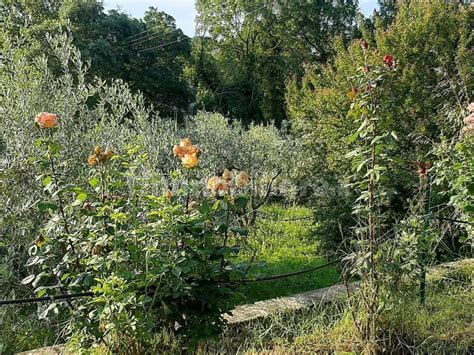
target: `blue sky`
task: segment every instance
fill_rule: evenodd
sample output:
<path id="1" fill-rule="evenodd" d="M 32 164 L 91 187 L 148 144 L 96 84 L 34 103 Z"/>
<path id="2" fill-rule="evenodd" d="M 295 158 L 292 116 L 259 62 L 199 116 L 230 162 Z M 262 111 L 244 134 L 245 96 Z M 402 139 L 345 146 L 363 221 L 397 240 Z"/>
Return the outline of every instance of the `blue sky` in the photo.
<path id="1" fill-rule="evenodd" d="M 194 6 L 195 0 L 103 0 L 105 9 L 114 9 L 118 8 L 134 17 L 141 18 L 148 7 L 153 6 L 169 14 L 175 18 L 179 29 L 180 27 L 187 36 L 194 36 L 194 20 L 196 13 Z M 372 14 L 373 9 L 377 6 L 377 0 L 359 0 L 360 6 L 364 14 L 368 15 Z"/>

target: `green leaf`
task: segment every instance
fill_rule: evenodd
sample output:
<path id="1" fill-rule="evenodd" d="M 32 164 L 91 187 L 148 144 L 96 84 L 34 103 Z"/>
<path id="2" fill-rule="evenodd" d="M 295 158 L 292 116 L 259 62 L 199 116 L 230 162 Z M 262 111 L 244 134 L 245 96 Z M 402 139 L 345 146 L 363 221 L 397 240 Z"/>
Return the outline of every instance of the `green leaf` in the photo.
<path id="1" fill-rule="evenodd" d="M 47 187 L 52 181 L 52 177 L 50 176 L 46 176 L 43 180 L 42 182 L 43 186 Z"/>
<path id="2" fill-rule="evenodd" d="M 357 132 L 353 133 L 353 134 L 349 136 L 348 141 L 349 143 L 353 143 L 354 142 L 359 138 L 359 132 Z"/>
<path id="3" fill-rule="evenodd" d="M 82 201 L 80 202 L 84 202 L 87 199 L 88 195 L 87 193 L 83 192 L 79 193 L 77 196 L 77 200 Z"/>
<path id="4" fill-rule="evenodd" d="M 100 179 L 96 178 L 98 177 L 93 177 L 93 178 L 89 180 L 89 184 L 94 188 L 98 188 L 96 187 L 100 186 Z"/>
<path id="5" fill-rule="evenodd" d="M 237 227 L 232 227 L 229 229 L 233 232 L 238 234 L 242 236 L 248 236 L 248 230 L 243 228 Z"/>
<path id="6" fill-rule="evenodd" d="M 474 212 L 474 205 L 466 205 L 468 206 L 464 206 L 463 210 L 465 211 L 463 212 L 470 212 L 468 213 Z"/>
<path id="7" fill-rule="evenodd" d="M 469 193 L 471 196 L 474 195 L 474 183 L 472 183 L 468 185 L 468 189 Z"/>
<path id="8" fill-rule="evenodd" d="M 247 204 L 249 200 L 249 197 L 246 195 L 240 195 L 235 199 L 233 207 L 236 210 L 240 210 L 246 207 Z"/>
<path id="9" fill-rule="evenodd" d="M 354 149 L 356 150 L 353 150 L 349 152 L 345 155 L 345 158 L 350 158 L 355 156 L 359 154 L 359 150 L 358 149 Z"/>
<path id="10" fill-rule="evenodd" d="M 210 206 L 207 200 L 203 200 L 200 205 L 199 210 L 202 214 L 207 215 L 210 211 Z"/>
<path id="11" fill-rule="evenodd" d="M 58 205 L 56 203 L 49 201 L 40 201 L 42 202 L 38 202 L 37 206 L 41 212 L 45 212 L 50 209 L 51 210 L 55 211 L 58 209 Z"/>

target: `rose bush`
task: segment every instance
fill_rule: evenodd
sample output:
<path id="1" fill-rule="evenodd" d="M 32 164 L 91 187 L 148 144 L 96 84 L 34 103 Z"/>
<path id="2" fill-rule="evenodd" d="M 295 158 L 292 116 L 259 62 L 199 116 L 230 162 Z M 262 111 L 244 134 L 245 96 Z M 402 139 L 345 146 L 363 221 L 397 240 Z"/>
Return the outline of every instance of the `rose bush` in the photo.
<path id="1" fill-rule="evenodd" d="M 248 200 L 245 190 L 249 180 L 241 173 L 236 176 L 237 183 L 217 200 L 210 196 L 196 200 L 185 187 L 162 195 L 152 194 L 146 187 L 145 178 L 136 178 L 148 157 L 140 146 L 127 145 L 120 154 L 97 146 L 87 160 L 90 168 L 79 183 L 73 184 L 62 178 L 58 167 L 64 148 L 55 141 L 53 132 L 47 131 L 50 126 L 40 125 L 40 136 L 35 143 L 42 153 L 37 162 L 43 169 L 38 179 L 43 185 L 44 199 L 36 204 L 43 217 L 42 226 L 34 243 L 29 249 L 30 257 L 26 266 L 33 272 L 22 280 L 22 284 L 31 284 L 38 296 L 51 295 L 58 293 L 92 291 L 95 296 L 89 300 L 71 302 L 69 329 L 80 348 L 104 345 L 111 351 L 123 351 L 131 346 L 137 349 L 145 349 L 153 344 L 156 333 L 167 332 L 174 334 L 186 348 L 195 346 L 198 340 L 218 333 L 224 323 L 223 315 L 229 308 L 232 297 L 248 267 L 233 261 L 244 243 L 247 234 L 238 217 L 239 212 L 246 207 Z M 197 166 L 199 149 L 186 137 L 173 151 L 179 151 L 188 180 L 194 180 L 194 170 Z M 43 318 L 60 306 L 53 304 L 42 313 Z M 191 154 L 196 161 L 192 166 L 184 161 Z"/>

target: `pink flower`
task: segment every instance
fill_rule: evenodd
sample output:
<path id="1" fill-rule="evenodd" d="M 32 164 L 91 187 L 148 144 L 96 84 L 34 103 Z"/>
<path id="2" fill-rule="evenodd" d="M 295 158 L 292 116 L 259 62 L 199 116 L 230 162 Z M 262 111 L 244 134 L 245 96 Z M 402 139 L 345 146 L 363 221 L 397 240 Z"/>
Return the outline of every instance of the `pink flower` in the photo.
<path id="1" fill-rule="evenodd" d="M 54 128 L 57 126 L 58 122 L 58 116 L 57 114 L 45 112 L 40 112 L 35 118 L 35 122 L 39 127 L 44 128 Z"/>
<path id="2" fill-rule="evenodd" d="M 474 123 L 474 112 L 470 114 L 470 115 L 465 118 L 464 119 L 463 121 L 465 125 L 473 125 Z"/>

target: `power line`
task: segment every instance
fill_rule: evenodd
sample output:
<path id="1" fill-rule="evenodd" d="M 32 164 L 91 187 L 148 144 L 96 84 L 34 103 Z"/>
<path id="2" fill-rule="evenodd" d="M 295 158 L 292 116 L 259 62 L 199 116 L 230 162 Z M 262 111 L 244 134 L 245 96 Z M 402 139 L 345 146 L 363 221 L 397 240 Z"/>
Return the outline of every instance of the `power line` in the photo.
<path id="1" fill-rule="evenodd" d="M 179 37 L 177 40 L 153 47 L 146 49 L 140 50 L 139 53 L 140 53 L 156 49 L 159 49 L 172 44 L 177 43 L 182 41 L 181 37 L 180 39 Z"/>
<path id="2" fill-rule="evenodd" d="M 132 35 L 128 37 L 124 38 L 124 40 L 130 40 L 132 38 L 139 36 L 143 34 L 151 31 L 155 29 L 153 28 L 149 28 L 151 29 L 148 29 L 137 34 Z M 144 37 L 146 37 L 145 35 Z"/>
<path id="3" fill-rule="evenodd" d="M 435 219 L 449 221 L 455 223 L 466 224 L 470 225 L 474 225 L 474 223 L 467 221 L 460 220 L 454 219 L 443 217 L 436 216 Z"/>
<path id="4" fill-rule="evenodd" d="M 320 265 L 310 268 L 298 271 L 285 274 L 275 275 L 266 277 L 262 277 L 253 279 L 243 279 L 242 282 L 245 283 L 268 281 L 286 278 L 315 271 L 326 267 L 340 262 L 343 259 L 339 259 Z"/>
<path id="5" fill-rule="evenodd" d="M 75 298 L 89 297 L 95 294 L 92 292 L 80 292 L 82 293 L 65 294 L 61 294 L 41 297 L 33 298 L 12 299 L 8 300 L 0 300 L 0 306 L 3 305 L 21 304 L 32 303 L 45 302 L 59 300 L 67 300 Z"/>
<path id="6" fill-rule="evenodd" d="M 261 214 L 268 217 L 260 217 L 261 219 L 274 221 L 277 222 L 293 222 L 297 221 L 314 219 L 314 216 L 312 215 L 298 217 L 283 219 L 278 219 L 277 216 L 279 215 L 269 213 L 259 210 L 258 212 Z"/>
<path id="7" fill-rule="evenodd" d="M 153 34 L 149 36 L 145 36 L 129 43 L 131 45 L 136 45 L 155 39 L 162 37 L 163 35 L 170 34 L 174 32 L 179 32 L 179 29 L 170 29 L 172 30 L 167 30 L 163 32 L 155 34 Z"/>

